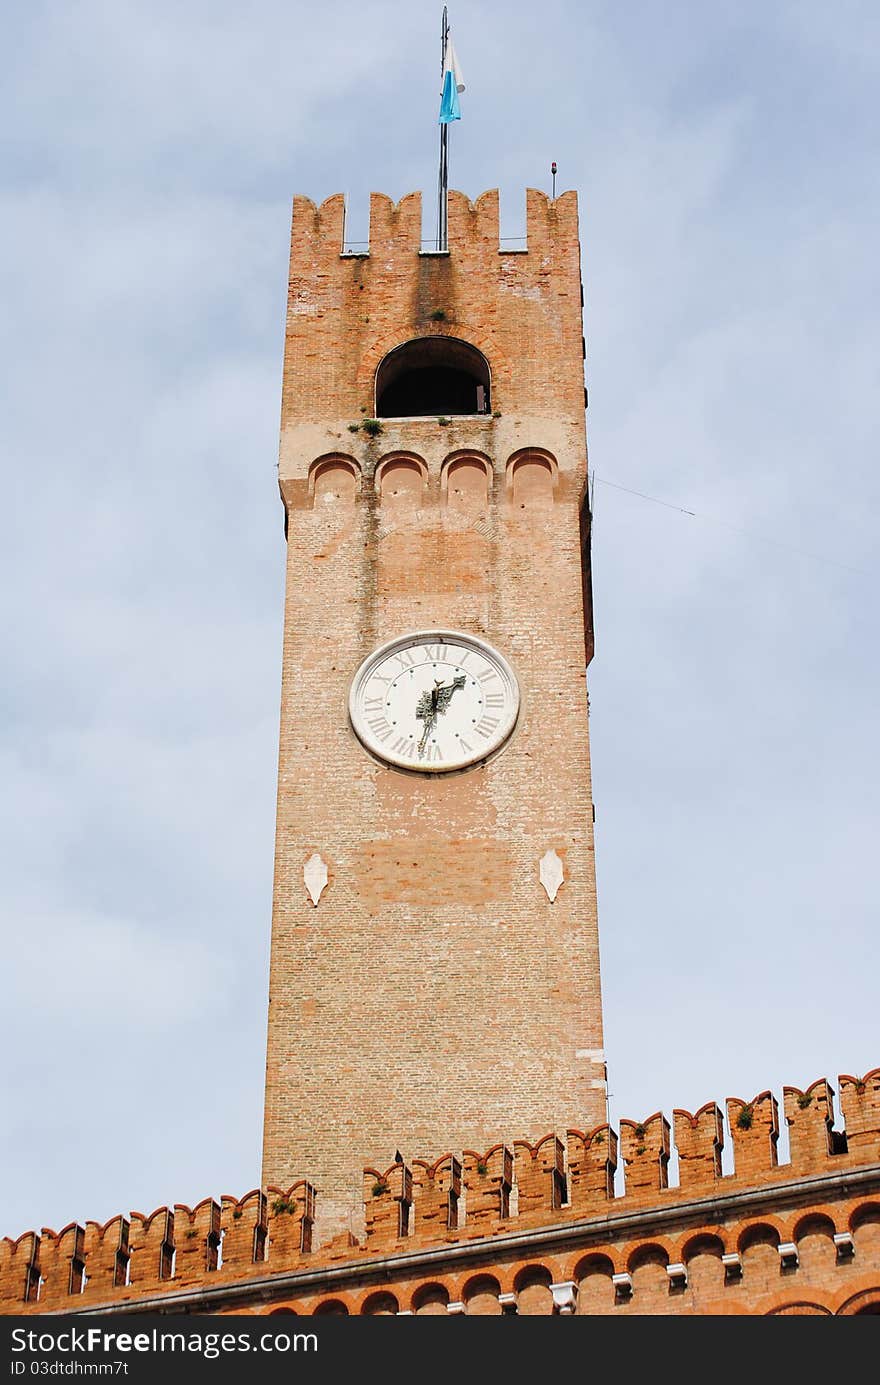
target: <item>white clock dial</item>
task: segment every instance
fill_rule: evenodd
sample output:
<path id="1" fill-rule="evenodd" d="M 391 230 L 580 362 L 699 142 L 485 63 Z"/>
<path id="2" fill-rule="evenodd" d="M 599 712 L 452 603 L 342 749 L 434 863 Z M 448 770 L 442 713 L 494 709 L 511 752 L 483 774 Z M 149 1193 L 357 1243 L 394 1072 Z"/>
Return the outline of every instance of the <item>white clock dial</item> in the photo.
<path id="1" fill-rule="evenodd" d="M 406 770 L 433 773 L 457 770 L 481 762 L 498 750 L 514 729 L 519 709 L 519 691 L 516 678 L 507 660 L 483 640 L 460 632 L 429 630 L 406 635 L 379 647 L 362 663 L 352 682 L 348 704 L 352 726 L 364 746 L 382 760 Z"/>

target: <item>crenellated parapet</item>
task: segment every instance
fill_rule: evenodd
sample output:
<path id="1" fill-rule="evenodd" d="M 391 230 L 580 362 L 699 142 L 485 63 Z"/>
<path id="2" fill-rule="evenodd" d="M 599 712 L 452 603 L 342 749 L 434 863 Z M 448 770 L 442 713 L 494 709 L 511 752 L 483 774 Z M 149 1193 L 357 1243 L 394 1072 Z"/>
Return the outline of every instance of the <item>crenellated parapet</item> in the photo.
<path id="1" fill-rule="evenodd" d="M 675 1146 L 678 1152 L 680 1188 L 696 1192 L 712 1186 L 722 1173 L 721 1158 L 724 1142 L 723 1119 L 721 1109 L 714 1101 L 700 1108 L 696 1114 L 680 1109 L 673 1111 Z"/>
<path id="2" fill-rule="evenodd" d="M 512 250 L 500 238 L 499 189 L 489 189 L 473 200 L 461 191 L 448 191 L 448 247 L 442 250 L 422 237 L 422 193 L 414 190 L 396 202 L 388 195 L 372 191 L 369 201 L 369 240 L 365 243 L 351 244 L 346 235 L 346 204 L 344 194 L 332 194 L 318 205 L 306 195 L 294 195 L 292 213 L 291 261 L 307 272 L 313 265 L 328 263 L 333 256 L 348 259 L 379 258 L 392 265 L 396 258 L 422 254 L 427 258 L 455 256 L 468 248 L 483 255 L 488 263 L 490 257 L 535 253 L 543 257 L 557 245 L 578 242 L 577 194 L 570 190 L 553 199 L 540 189 L 530 188 L 526 190 L 526 231 L 522 243 Z"/>
<path id="3" fill-rule="evenodd" d="M 785 1120 L 788 1128 L 792 1162 L 805 1172 L 822 1169 L 835 1148 L 833 1091 L 825 1079 L 819 1079 L 804 1092 L 797 1088 L 786 1086 L 783 1090 Z"/>
<path id="4" fill-rule="evenodd" d="M 39 1295 L 41 1275 L 40 1266 L 41 1236 L 32 1231 L 23 1234 L 14 1240 L 8 1237 L 0 1241 L 0 1306 L 35 1303 Z"/>
<path id="5" fill-rule="evenodd" d="M 432 1162 L 420 1159 L 413 1160 L 413 1182 L 414 1210 L 412 1225 L 413 1236 L 417 1241 L 430 1242 L 441 1238 L 458 1227 L 462 1182 L 462 1167 L 460 1159 L 449 1153 Z"/>
<path id="6" fill-rule="evenodd" d="M 548 1211 L 556 1211 L 568 1201 L 565 1167 L 565 1146 L 559 1135 L 549 1134 L 535 1145 L 525 1141 L 515 1141 L 514 1146 L 515 1170 L 518 1198 L 518 1215 L 526 1219 L 546 1215 Z"/>
<path id="7" fill-rule="evenodd" d="M 536 188 L 526 191 L 526 235 L 521 245 L 500 240 L 499 195 L 496 188 L 472 200 L 457 190 L 448 193 L 448 249 L 439 251 L 422 242 L 422 193 L 412 192 L 396 203 L 381 192 L 370 195 L 369 243 L 351 246 L 346 239 L 344 197 L 334 194 L 319 205 L 303 195 L 293 199 L 282 418 L 281 479 L 299 477 L 302 451 L 327 450 L 334 439 L 343 439 L 348 425 L 377 413 L 376 374 L 384 358 L 406 343 L 446 338 L 481 352 L 491 376 L 492 404 L 483 417 L 517 419 L 541 418 L 553 431 L 555 446 L 567 433 L 558 429 L 562 420 L 583 451 L 584 405 L 582 300 L 577 195 L 572 190 L 552 199 Z M 408 418 L 401 421 L 401 437 L 419 433 L 419 425 Z M 466 412 L 475 427 L 482 427 L 478 412 L 450 408 L 433 413 Z"/>
<path id="8" fill-rule="evenodd" d="M 834 1223 L 824 1190 L 817 1206 L 811 1189 L 836 1182 L 847 1191 L 873 1172 L 880 1181 L 880 1069 L 861 1077 L 843 1076 L 839 1085 L 844 1128 L 834 1128 L 834 1090 L 824 1077 L 805 1088 L 784 1087 L 782 1105 L 789 1134 L 790 1162 L 778 1163 L 779 1102 L 769 1090 L 748 1101 L 731 1097 L 725 1103 L 734 1170 L 722 1173 L 725 1123 L 721 1107 L 712 1101 L 693 1113 L 676 1108 L 672 1123 L 659 1111 L 642 1121 L 620 1120 L 618 1132 L 608 1124 L 474 1150 L 449 1151 L 439 1158 L 365 1167 L 363 1177 L 364 1238 L 346 1235 L 315 1245 L 313 1232 L 320 1193 L 305 1179 L 283 1188 L 254 1189 L 239 1200 L 228 1195 L 98 1222 L 70 1223 L 57 1233 L 47 1228 L 0 1242 L 0 1311 L 68 1311 L 199 1294 L 225 1284 L 236 1293 L 251 1280 L 339 1266 L 507 1238 L 544 1229 L 604 1227 L 620 1217 L 664 1218 L 656 1240 L 639 1248 L 624 1241 L 611 1259 L 620 1292 L 663 1253 L 671 1284 L 686 1285 L 686 1259 L 724 1253 L 726 1282 L 735 1282 L 746 1250 L 755 1258 L 764 1245 L 768 1262 L 795 1268 L 801 1254 L 812 1254 L 810 1236 L 824 1236 L 840 1265 L 850 1263 L 857 1231 L 867 1248 L 880 1211 L 876 1197 L 850 1209 L 845 1227 Z M 762 1213 L 728 1245 L 712 1230 L 715 1200 L 739 1207 L 744 1200 L 762 1200 Z M 706 1230 L 694 1229 L 695 1208 L 706 1207 Z M 668 1177 L 673 1149 L 677 1154 L 678 1181 Z M 780 1190 L 779 1210 L 773 1207 L 773 1188 Z M 782 1209 L 798 1204 L 802 1211 L 783 1215 Z M 686 1219 L 674 1230 L 677 1209 Z"/>
<path id="9" fill-rule="evenodd" d="M 625 1119 L 620 1121 L 620 1145 L 625 1167 L 625 1178 L 628 1195 L 634 1199 L 647 1200 L 668 1187 L 668 1167 L 670 1156 L 670 1123 L 659 1111 L 643 1122 L 633 1122 Z"/>
<path id="10" fill-rule="evenodd" d="M 507 1220 L 510 1215 L 510 1201 L 515 1178 L 513 1150 L 504 1144 L 497 1144 L 483 1154 L 468 1149 L 463 1154 L 463 1180 L 466 1191 L 466 1214 L 467 1224 L 472 1234 L 480 1234 Z"/>
<path id="11" fill-rule="evenodd" d="M 316 1205 L 316 1192 L 314 1186 L 306 1180 L 299 1180 L 286 1190 L 273 1186 L 268 1187 L 267 1194 L 269 1215 L 268 1238 L 262 1244 L 262 1258 L 267 1259 L 273 1252 L 279 1261 L 290 1262 L 311 1254 Z M 255 1255 L 260 1253 L 260 1241 L 257 1235 Z"/>
<path id="12" fill-rule="evenodd" d="M 364 1200 L 367 1241 L 381 1242 L 400 1239 L 409 1234 L 409 1215 L 413 1199 L 413 1172 L 400 1160 L 395 1162 L 383 1173 L 373 1168 L 364 1169 Z"/>
<path id="13" fill-rule="evenodd" d="M 733 1145 L 734 1163 L 738 1176 L 759 1179 L 777 1166 L 777 1145 L 779 1134 L 778 1103 L 770 1091 L 764 1091 L 748 1103 L 736 1097 L 726 1099 L 727 1117 Z"/>
<path id="14" fill-rule="evenodd" d="M 862 1079 L 845 1074 L 839 1077 L 840 1102 L 846 1127 L 848 1145 L 853 1153 L 875 1151 L 880 1133 L 880 1068 L 868 1072 Z"/>
<path id="15" fill-rule="evenodd" d="M 594 1207 L 614 1197 L 614 1182 L 618 1164 L 618 1136 L 609 1124 L 603 1124 L 590 1133 L 571 1129 L 567 1133 L 569 1196 L 572 1209 L 577 1214 L 588 1215 Z"/>
<path id="16" fill-rule="evenodd" d="M 219 1272 L 228 1276 L 249 1272 L 255 1263 L 262 1263 L 265 1258 L 269 1229 L 269 1195 L 262 1190 L 254 1189 L 240 1199 L 227 1195 L 221 1198 L 222 1263 Z M 285 1198 L 286 1204 L 297 1203 L 294 1191 L 302 1185 L 296 1185 Z M 303 1240 L 302 1223 L 304 1219 L 300 1214 L 299 1242 Z M 313 1218 L 314 1196 L 313 1189 L 310 1206 Z M 311 1224 L 306 1227 L 306 1238 L 310 1238 Z M 294 1230 L 291 1240 L 296 1241 L 297 1234 Z"/>

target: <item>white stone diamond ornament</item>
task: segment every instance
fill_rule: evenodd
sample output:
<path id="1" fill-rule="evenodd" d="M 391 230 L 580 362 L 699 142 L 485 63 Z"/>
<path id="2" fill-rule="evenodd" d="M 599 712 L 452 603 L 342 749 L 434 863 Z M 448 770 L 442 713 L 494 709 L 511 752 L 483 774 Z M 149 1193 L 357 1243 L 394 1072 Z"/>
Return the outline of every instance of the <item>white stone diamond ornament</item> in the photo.
<path id="1" fill-rule="evenodd" d="M 303 879 L 313 906 L 317 907 L 320 897 L 328 882 L 328 870 L 326 864 L 318 852 L 314 852 L 305 863 L 303 869 Z"/>
<path id="2" fill-rule="evenodd" d="M 547 894 L 549 900 L 552 904 L 564 879 L 563 862 L 554 849 L 549 849 L 541 859 L 539 865 L 539 878 Z"/>

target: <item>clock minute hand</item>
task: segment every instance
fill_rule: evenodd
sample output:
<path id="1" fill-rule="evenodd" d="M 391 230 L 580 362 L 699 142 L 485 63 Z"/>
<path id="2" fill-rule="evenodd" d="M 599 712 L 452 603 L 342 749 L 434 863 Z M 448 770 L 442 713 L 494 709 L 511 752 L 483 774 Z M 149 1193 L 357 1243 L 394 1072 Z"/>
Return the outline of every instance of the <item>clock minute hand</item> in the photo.
<path id="1" fill-rule="evenodd" d="M 423 692 L 416 707 L 416 718 L 424 720 L 424 729 L 417 748 L 418 755 L 421 757 L 426 746 L 428 736 L 436 721 L 437 709 L 437 684 L 435 688 L 429 691 Z"/>
<path id="2" fill-rule="evenodd" d="M 416 717 L 425 721 L 423 733 L 418 746 L 418 753 L 420 758 L 424 751 L 429 734 L 435 725 L 438 713 L 445 713 L 455 691 L 465 686 L 465 676 L 459 676 L 446 686 L 436 680 L 433 689 L 422 694 L 416 710 Z"/>
<path id="3" fill-rule="evenodd" d="M 424 729 L 420 740 L 417 749 L 419 757 L 423 755 L 426 745 L 428 737 L 436 721 L 436 717 L 432 716 L 431 718 L 425 721 Z"/>

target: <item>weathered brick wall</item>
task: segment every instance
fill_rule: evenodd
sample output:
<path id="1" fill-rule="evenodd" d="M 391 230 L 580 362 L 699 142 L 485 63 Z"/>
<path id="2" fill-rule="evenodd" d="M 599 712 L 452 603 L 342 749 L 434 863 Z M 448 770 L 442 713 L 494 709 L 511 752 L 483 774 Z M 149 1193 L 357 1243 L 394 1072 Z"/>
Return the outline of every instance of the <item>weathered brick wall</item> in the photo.
<path id="1" fill-rule="evenodd" d="M 497 193 L 486 193 L 473 207 L 461 194 L 450 194 L 448 256 L 420 255 L 421 199 L 372 197 L 370 257 L 342 257 L 342 201 L 295 199 L 280 462 L 289 539 L 263 1177 L 278 1185 L 306 1176 L 319 1188 L 319 1213 L 340 1228 L 360 1225 L 361 1169 L 379 1151 L 408 1157 L 447 1141 L 466 1148 L 602 1121 L 605 1103 L 587 716 L 580 514 L 586 483 L 579 244 L 575 194 L 550 200 L 528 193 L 528 252 L 499 253 Z M 487 639 L 511 660 L 521 684 L 522 708 L 517 730 L 497 759 L 461 775 L 429 778 L 383 768 L 364 751 L 347 722 L 347 694 L 356 667 L 377 644 L 411 630 L 462 629 Z M 387 351 L 422 335 L 459 337 L 483 351 L 491 367 L 492 415 L 387 421 L 374 437 L 355 427 L 374 412 L 373 378 Z M 552 905 L 538 880 L 539 860 L 550 848 L 563 859 L 566 879 Z M 316 908 L 305 893 L 302 866 L 315 851 L 328 865 L 330 881 Z"/>
<path id="2" fill-rule="evenodd" d="M 861 1078 L 841 1077 L 839 1086 L 845 1129 L 834 1130 L 834 1091 L 823 1078 L 806 1089 L 784 1088 L 783 1105 L 790 1136 L 791 1162 L 780 1164 L 769 1137 L 777 1107 L 771 1094 L 727 1103 L 734 1172 L 719 1171 L 726 1124 L 714 1102 L 692 1114 L 678 1109 L 671 1124 L 660 1112 L 641 1122 L 622 1121 L 620 1135 L 607 1125 L 490 1147 L 363 1169 L 361 1194 L 366 1232 L 360 1240 L 344 1231 L 322 1245 L 313 1233 L 318 1199 L 310 1183 L 251 1192 L 241 1200 L 225 1197 L 115 1219 L 0 1241 L 0 1313 L 103 1310 L 140 1306 L 163 1311 L 521 1313 L 730 1313 L 880 1311 L 880 1068 Z M 625 1192 L 613 1194 L 618 1149 L 625 1168 Z M 667 1178 L 667 1160 L 674 1146 L 678 1153 L 679 1181 Z"/>

